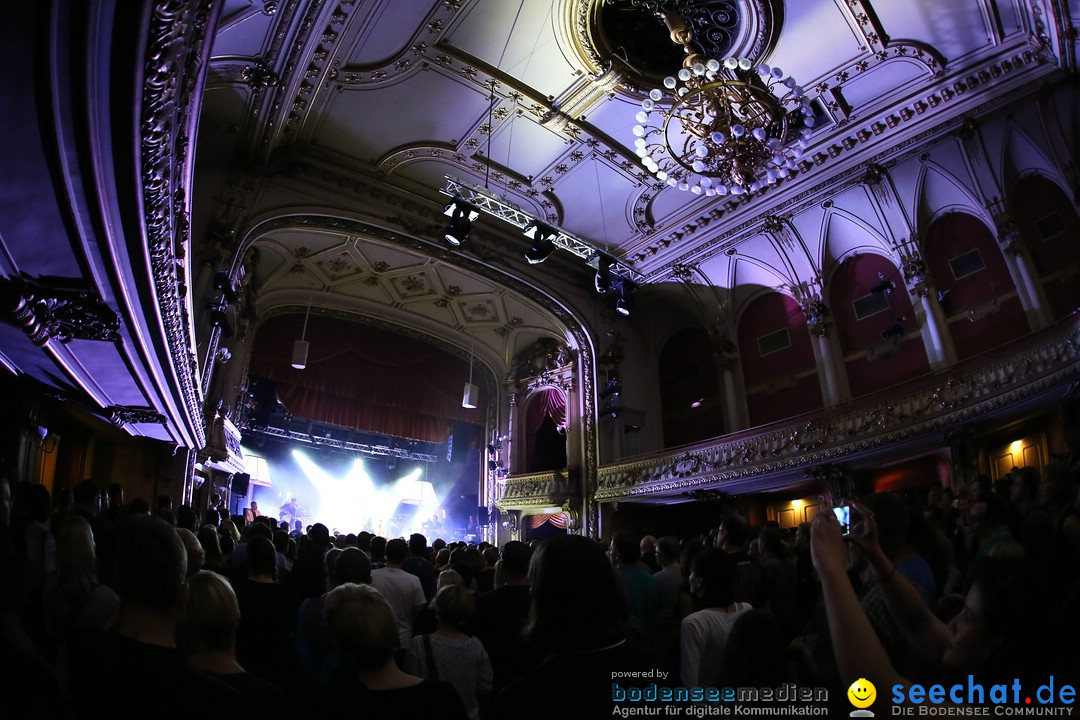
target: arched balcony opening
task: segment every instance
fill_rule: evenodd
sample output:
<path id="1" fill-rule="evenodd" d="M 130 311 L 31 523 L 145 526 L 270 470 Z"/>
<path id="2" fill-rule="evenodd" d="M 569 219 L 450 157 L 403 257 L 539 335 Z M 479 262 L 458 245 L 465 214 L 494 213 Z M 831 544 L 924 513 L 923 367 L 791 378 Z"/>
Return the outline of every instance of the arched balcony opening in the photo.
<path id="1" fill-rule="evenodd" d="M 720 370 L 717 365 L 713 343 L 704 328 L 687 328 L 676 333 L 665 344 L 659 359 L 659 375 L 665 447 L 675 447 L 723 435 L 726 431 L 724 422 L 723 399 L 720 384 Z"/>
<path id="2" fill-rule="evenodd" d="M 524 413 L 525 453 L 523 472 L 528 473 L 562 469 L 567 466 L 567 446 L 566 442 L 567 422 L 567 402 L 565 394 L 559 388 L 543 387 L 532 392 L 526 400 Z"/>
<path id="3" fill-rule="evenodd" d="M 1021 180 L 1016 186 L 1011 201 L 1013 215 L 1042 285 L 1054 319 L 1066 317 L 1080 309 L 1080 220 L 1073 205 L 1058 186 L 1041 176 L 1031 176 Z"/>
<path id="4" fill-rule="evenodd" d="M 795 299 L 779 292 L 768 292 L 754 299 L 742 314 L 738 328 L 739 351 L 746 391 L 750 425 L 756 426 L 823 408 L 823 399 L 810 336 L 803 311 Z"/>
<path id="5" fill-rule="evenodd" d="M 1030 329 L 1022 304 L 1004 257 L 989 228 L 977 218 L 967 213 L 957 212 L 941 217 L 933 222 L 926 232 L 924 256 L 956 350 L 957 359 L 961 361 L 973 357 L 1027 333 Z"/>
<path id="6" fill-rule="evenodd" d="M 916 322 L 912 304 L 898 268 L 885 257 L 874 254 L 860 254 L 844 261 L 833 275 L 829 284 L 829 304 L 844 357 L 844 363 L 852 396 L 857 397 L 879 391 L 929 372 L 927 353 Z"/>

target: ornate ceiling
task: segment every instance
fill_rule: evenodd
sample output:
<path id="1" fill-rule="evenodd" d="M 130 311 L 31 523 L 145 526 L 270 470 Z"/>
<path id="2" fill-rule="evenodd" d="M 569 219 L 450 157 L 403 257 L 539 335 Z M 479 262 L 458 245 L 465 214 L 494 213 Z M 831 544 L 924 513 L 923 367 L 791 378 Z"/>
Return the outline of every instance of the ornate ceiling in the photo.
<path id="1" fill-rule="evenodd" d="M 844 254 L 875 245 L 895 254 L 893 228 L 918 231 L 924 197 L 956 197 L 988 216 L 985 187 L 940 171 L 925 148 L 968 134 L 972 123 L 1013 103 L 1019 125 L 1043 114 L 1036 91 L 1075 72 L 1077 3 L 1064 0 L 678 0 L 695 28 L 720 28 L 712 42 L 790 72 L 806 90 L 820 119 L 794 176 L 753 196 L 706 198 L 661 185 L 637 160 L 632 130 L 642 94 L 659 79 L 666 29 L 648 24 L 650 0 L 238 0 L 146 3 L 125 15 L 112 2 L 57 3 L 47 21 L 34 3 L 8 3 L 0 13 L 6 49 L 23 61 L 3 64 L 5 97 L 22 111 L 0 121 L 0 151 L 11 169 L 0 195 L 0 286 L 10 320 L 0 328 L 0 364 L 77 397 L 124 429 L 187 447 L 201 447 L 214 348 L 207 340 L 211 280 L 219 269 L 246 267 L 259 314 L 301 310 L 307 304 L 372 316 L 466 349 L 476 337 L 476 352 L 498 374 L 521 349 L 544 336 L 584 348 L 610 325 L 590 291 L 592 270 L 564 252 L 535 267 L 521 259 L 528 243 L 516 228 L 484 216 L 467 247 L 451 251 L 442 241 L 445 175 L 479 186 L 617 256 L 641 276 L 651 297 L 678 298 L 697 316 L 706 300 L 733 314 L 758 289 L 813 290 Z M 1005 158 L 1022 144 L 1061 147 L 1074 143 L 1080 118 L 1073 107 L 1052 136 L 994 140 Z M 1006 161 L 994 155 L 983 175 L 1005 174 Z M 893 194 L 874 183 L 885 171 Z"/>
<path id="2" fill-rule="evenodd" d="M 437 242 L 446 174 L 473 183 L 623 259 L 652 284 L 688 279 L 733 293 L 736 285 L 779 287 L 817 284 L 829 265 L 828 232 L 777 223 L 821 202 L 826 193 L 858 182 L 869 163 L 890 163 L 914 151 L 911 144 L 954 131 L 964 117 L 1072 60 L 1072 46 L 1060 44 L 1053 28 L 1070 24 L 1059 3 L 1035 1 L 839 0 L 714 0 L 681 4 L 703 45 L 787 69 L 806 88 L 820 121 L 795 175 L 753 196 L 708 198 L 672 189 L 650 176 L 633 151 L 633 128 L 641 96 L 662 79 L 660 68 L 682 54 L 646 1 L 634 0 L 421 0 L 401 1 L 227 0 L 215 36 L 199 136 L 198 171 L 212 185 L 242 167 L 261 182 L 316 164 L 327 177 L 324 194 L 306 187 L 303 203 L 320 203 L 324 212 L 363 213 L 364 207 L 341 189 L 354 182 L 416 200 L 429 216 L 415 234 Z M 416 243 L 405 251 L 354 237 L 295 229 L 256 239 L 261 252 L 257 273 L 264 304 L 299 301 L 305 290 L 325 290 L 325 303 L 398 313 L 405 323 L 447 336 L 478 327 L 530 329 L 503 348 L 492 339 L 489 352 L 505 359 L 537 335 L 565 336 L 564 324 L 490 279 L 453 269 L 454 258 Z M 519 259 L 528 243 L 514 229 L 484 216 L 475 235 L 497 238 L 496 269 L 540 286 L 550 281 Z M 291 202 L 253 189 L 240 202 L 218 196 L 195 209 L 234 225 Z"/>

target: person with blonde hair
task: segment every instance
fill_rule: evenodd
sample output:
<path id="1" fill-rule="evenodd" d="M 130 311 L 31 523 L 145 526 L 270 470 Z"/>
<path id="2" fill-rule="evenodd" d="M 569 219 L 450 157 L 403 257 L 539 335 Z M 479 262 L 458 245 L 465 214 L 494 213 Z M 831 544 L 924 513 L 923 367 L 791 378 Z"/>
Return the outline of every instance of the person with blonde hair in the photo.
<path id="1" fill-rule="evenodd" d="M 194 642 L 194 653 L 187 658 L 194 667 L 236 689 L 245 699 L 258 718 L 283 711 L 288 715 L 288 702 L 284 693 L 271 683 L 247 671 L 239 662 L 236 655 L 236 638 L 241 616 L 236 595 L 228 580 L 213 571 L 200 570 L 188 578 L 188 597 L 185 617 L 187 629 Z"/>
<path id="2" fill-rule="evenodd" d="M 464 586 L 451 580 L 440 587 L 432 601 L 438 628 L 432 633 L 413 638 L 406 662 L 406 670 L 428 679 L 448 681 L 457 690 L 472 720 L 479 720 L 479 704 L 492 690 L 492 667 L 486 651 L 480 640 L 465 633 L 462 628 L 472 617 L 475 605 L 472 595 Z M 445 571 L 439 577 L 439 583 L 454 571 Z"/>
<path id="3" fill-rule="evenodd" d="M 399 718 L 465 720 L 469 717 L 459 696 L 452 686 L 442 681 L 427 680 L 403 672 L 395 662 L 394 656 L 398 646 L 397 623 L 393 611 L 380 592 L 371 586 L 346 583 L 335 588 L 326 595 L 325 603 L 327 624 L 338 648 L 350 658 L 355 669 L 355 680 L 321 691 L 318 698 L 320 715 L 362 717 L 374 720 L 395 720 Z"/>

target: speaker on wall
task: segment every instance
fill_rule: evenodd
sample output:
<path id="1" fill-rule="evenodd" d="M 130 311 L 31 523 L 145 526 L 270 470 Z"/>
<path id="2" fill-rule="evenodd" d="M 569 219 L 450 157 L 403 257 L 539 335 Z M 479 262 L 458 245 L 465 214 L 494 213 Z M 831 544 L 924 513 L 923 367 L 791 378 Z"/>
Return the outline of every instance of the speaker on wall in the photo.
<path id="1" fill-rule="evenodd" d="M 448 441 L 447 460 L 453 463 L 463 463 L 467 461 L 468 456 L 469 434 L 469 427 L 468 423 L 454 422 L 452 426 L 452 430 Z"/>
<path id="2" fill-rule="evenodd" d="M 241 495 L 246 495 L 249 488 L 250 478 L 250 474 L 246 473 L 235 473 L 232 478 L 231 489 L 234 494 Z"/>
<path id="3" fill-rule="evenodd" d="M 489 514 L 487 506 L 479 506 L 477 510 L 477 524 L 481 526 L 486 526 L 489 522 Z"/>

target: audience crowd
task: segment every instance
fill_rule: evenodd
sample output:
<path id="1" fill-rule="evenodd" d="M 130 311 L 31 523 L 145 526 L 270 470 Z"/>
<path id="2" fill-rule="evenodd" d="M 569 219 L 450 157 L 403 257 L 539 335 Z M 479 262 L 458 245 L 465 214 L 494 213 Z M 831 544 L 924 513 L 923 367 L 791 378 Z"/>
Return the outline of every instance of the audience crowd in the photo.
<path id="1" fill-rule="evenodd" d="M 661 688 L 824 687 L 835 712 L 848 713 L 846 690 L 857 678 L 869 679 L 888 700 L 894 686 L 1045 681 L 1053 674 L 1059 684 L 1080 679 L 1080 510 L 1076 468 L 1056 459 L 1044 469 L 1020 468 L 995 483 L 984 477 L 961 487 L 926 486 L 915 490 L 826 500 L 852 507 L 847 529 L 828 511 L 796 528 L 752 524 L 735 512 L 719 514 L 713 528 L 694 536 L 616 534 L 604 540 L 564 534 L 540 542 L 470 543 L 423 537 L 385 538 L 316 523 L 298 529 L 265 516 L 229 516 L 216 500 L 204 510 L 126 497 L 118 484 L 104 489 L 90 479 L 53 499 L 45 488 L 0 472 L 0 691 L 11 718 L 232 717 L 469 718 L 611 717 L 613 691 L 655 683 Z"/>

